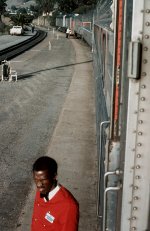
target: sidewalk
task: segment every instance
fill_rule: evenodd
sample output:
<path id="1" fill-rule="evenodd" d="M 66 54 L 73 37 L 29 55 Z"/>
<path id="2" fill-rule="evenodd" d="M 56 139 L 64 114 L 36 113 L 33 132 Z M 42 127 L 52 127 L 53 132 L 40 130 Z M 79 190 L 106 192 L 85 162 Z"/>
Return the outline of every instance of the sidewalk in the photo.
<path id="1" fill-rule="evenodd" d="M 96 143 L 95 108 L 95 92 L 94 79 L 92 71 L 92 55 L 89 47 L 80 40 L 71 39 L 67 42 L 72 42 L 73 45 L 76 52 L 76 63 L 74 73 L 68 94 L 52 138 L 47 151 L 47 155 L 55 158 L 58 163 L 58 181 L 70 190 L 79 202 L 80 206 L 80 220 L 79 231 L 97 231 L 96 205 L 97 185 L 96 186 L 97 176 L 97 166 Z M 22 231 L 29 231 L 30 227 L 32 208 L 35 192 L 34 185 L 27 200 L 25 208 L 22 212 L 17 230 Z"/>

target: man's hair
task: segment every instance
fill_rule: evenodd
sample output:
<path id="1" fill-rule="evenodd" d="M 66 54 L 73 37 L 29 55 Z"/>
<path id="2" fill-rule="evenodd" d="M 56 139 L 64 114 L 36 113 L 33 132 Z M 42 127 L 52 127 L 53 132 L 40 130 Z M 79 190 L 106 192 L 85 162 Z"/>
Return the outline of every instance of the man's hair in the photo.
<path id="1" fill-rule="evenodd" d="M 38 158 L 33 165 L 33 169 L 32 167 L 33 172 L 36 171 L 41 171 L 48 170 L 50 176 L 53 177 L 57 174 L 57 162 L 52 158 L 47 156 L 43 156 L 39 158 Z"/>

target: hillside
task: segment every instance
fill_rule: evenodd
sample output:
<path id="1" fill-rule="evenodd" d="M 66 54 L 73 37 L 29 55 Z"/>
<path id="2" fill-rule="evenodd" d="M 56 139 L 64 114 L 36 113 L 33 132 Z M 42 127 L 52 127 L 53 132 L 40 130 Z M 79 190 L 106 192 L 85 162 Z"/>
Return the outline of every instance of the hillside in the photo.
<path id="1" fill-rule="evenodd" d="M 23 0 L 7 0 L 6 4 L 7 2 L 7 8 L 11 8 L 12 5 L 14 5 L 18 8 L 19 7 L 29 6 L 35 4 L 35 1 L 33 0 L 34 1 L 29 1 L 27 2 Z"/>

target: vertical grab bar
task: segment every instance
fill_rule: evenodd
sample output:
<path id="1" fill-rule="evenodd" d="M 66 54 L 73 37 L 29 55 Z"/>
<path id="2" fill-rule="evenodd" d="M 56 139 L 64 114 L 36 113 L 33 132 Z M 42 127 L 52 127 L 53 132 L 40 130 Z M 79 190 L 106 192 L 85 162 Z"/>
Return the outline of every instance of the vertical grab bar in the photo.
<path id="1" fill-rule="evenodd" d="M 105 195 L 105 191 L 110 188 L 113 188 L 111 187 L 106 188 L 106 181 L 108 176 L 113 175 L 117 175 L 115 176 L 119 175 L 118 176 L 123 173 L 122 172 L 122 171 L 118 169 L 117 170 L 108 172 L 105 173 L 104 178 L 104 193 Z M 106 197 L 104 194 L 104 212 L 103 215 L 104 213 L 103 218 L 103 222 L 104 229 L 105 231 L 105 226 L 107 225 L 104 224 L 106 221 L 106 198 L 105 197 Z"/>
<path id="2" fill-rule="evenodd" d="M 119 185 L 115 187 L 109 187 L 105 189 L 104 194 L 104 205 L 103 220 L 103 226 L 102 231 L 106 231 L 106 205 L 107 193 L 110 191 L 119 191 L 121 189 L 122 185 Z"/>
<path id="3" fill-rule="evenodd" d="M 99 188 L 100 184 L 100 173 L 101 169 L 100 168 L 100 163 L 101 159 L 100 156 L 101 158 L 102 148 L 102 136 L 103 126 L 107 124 L 110 124 L 110 121 L 104 121 L 100 123 L 100 139 L 99 137 L 100 141 L 99 139 L 100 143 L 100 154 L 98 160 L 98 192 L 97 207 L 97 217 L 102 218 L 102 217 L 99 212 L 99 208 L 100 194 L 100 188 L 99 190 L 100 186 Z"/>

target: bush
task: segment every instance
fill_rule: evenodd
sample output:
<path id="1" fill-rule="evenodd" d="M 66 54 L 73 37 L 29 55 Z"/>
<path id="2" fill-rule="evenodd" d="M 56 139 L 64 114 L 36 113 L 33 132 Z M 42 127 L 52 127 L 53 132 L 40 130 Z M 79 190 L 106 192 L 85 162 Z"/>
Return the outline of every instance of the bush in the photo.
<path id="1" fill-rule="evenodd" d="M 11 25 L 7 25 L 3 23 L 0 23 L 0 35 L 1 35 L 9 34 L 10 28 L 13 26 Z"/>

